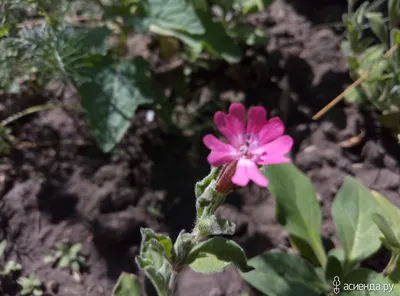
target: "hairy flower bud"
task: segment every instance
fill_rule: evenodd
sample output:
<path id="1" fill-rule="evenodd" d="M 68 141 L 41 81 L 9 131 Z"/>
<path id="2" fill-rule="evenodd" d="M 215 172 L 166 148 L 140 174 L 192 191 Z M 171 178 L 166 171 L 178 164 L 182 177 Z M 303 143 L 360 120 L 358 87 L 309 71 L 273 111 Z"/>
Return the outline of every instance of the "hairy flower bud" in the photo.
<path id="1" fill-rule="evenodd" d="M 228 194 L 238 186 L 236 185 L 232 182 L 232 178 L 235 173 L 237 164 L 237 161 L 233 161 L 224 165 L 218 175 L 216 183 L 216 191 L 221 194 L 226 195 Z"/>

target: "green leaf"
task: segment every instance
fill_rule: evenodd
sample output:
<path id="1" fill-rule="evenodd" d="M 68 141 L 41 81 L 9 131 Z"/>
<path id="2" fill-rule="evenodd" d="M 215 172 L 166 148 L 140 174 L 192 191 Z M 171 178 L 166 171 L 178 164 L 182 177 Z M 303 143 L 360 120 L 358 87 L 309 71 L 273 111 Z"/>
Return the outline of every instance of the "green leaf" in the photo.
<path id="1" fill-rule="evenodd" d="M 163 28 L 174 30 L 181 30 L 187 32 L 191 34 L 201 34 L 205 33 L 205 29 L 202 24 L 192 5 L 189 1 L 181 0 L 147 0 L 149 13 L 152 19 L 152 23 L 159 26 Z"/>
<path id="2" fill-rule="evenodd" d="M 398 112 L 391 112 L 383 114 L 382 113 L 379 117 L 379 120 L 382 125 L 387 128 L 395 128 L 399 126 L 400 124 L 400 112 L 396 111 Z"/>
<path id="3" fill-rule="evenodd" d="M 340 295 L 353 296 L 383 296 L 387 295 L 392 296 L 397 296 L 397 294 L 392 290 L 393 288 L 392 284 L 380 274 L 372 270 L 360 268 L 349 273 L 343 280 L 341 279 L 340 291 Z M 362 285 L 365 287 L 366 284 L 371 285 L 375 287 L 375 291 L 369 291 L 366 289 L 361 290 L 361 288 L 357 289 L 354 288 L 354 285 Z M 389 290 L 383 291 L 385 286 Z M 345 288 L 347 284 L 347 289 Z M 351 290 L 348 289 L 351 288 Z"/>
<path id="4" fill-rule="evenodd" d="M 346 176 L 343 184 L 336 195 L 332 205 L 332 215 L 334 224 L 345 253 L 345 258 L 347 262 L 352 263 L 358 262 L 368 257 L 377 251 L 381 244 L 379 239 L 380 231 L 372 220 L 372 214 L 378 206 L 372 193 L 352 177 Z"/>
<path id="5" fill-rule="evenodd" d="M 168 257 L 172 255 L 172 243 L 169 237 L 155 233 L 152 229 L 146 228 L 141 228 L 142 239 L 140 251 L 140 255 L 136 257 L 136 262 L 140 269 L 142 269 L 153 284 L 159 295 L 164 295 L 170 281 L 172 267 Z"/>
<path id="6" fill-rule="evenodd" d="M 189 266 L 199 258 L 203 258 L 207 255 L 211 259 L 206 263 L 214 262 L 218 265 L 214 268 L 208 264 L 210 268 L 208 271 L 203 269 L 203 272 L 211 273 L 221 267 L 221 263 L 218 262 L 208 255 L 213 255 L 219 261 L 226 262 L 226 266 L 232 263 L 237 267 L 243 272 L 247 272 L 252 270 L 253 268 L 247 264 L 247 260 L 245 254 L 243 250 L 239 245 L 232 241 L 221 237 L 214 237 L 204 242 L 200 243 L 192 249 L 190 253 L 186 262 Z M 203 260 L 203 267 L 207 266 Z M 199 266 L 195 264 L 194 267 Z"/>
<path id="7" fill-rule="evenodd" d="M 131 125 L 131 121 L 138 106 L 152 101 L 152 93 L 150 72 L 148 63 L 141 58 L 137 58 L 132 61 L 127 61 L 123 60 L 114 62 L 112 65 L 97 70 L 93 75 L 93 80 L 83 84 L 78 88 L 82 98 L 82 104 L 87 112 L 89 128 L 95 137 L 100 147 L 104 152 L 108 152 L 114 148 L 120 141 L 125 133 Z"/>
<path id="8" fill-rule="evenodd" d="M 201 35 L 192 35 L 193 38 L 197 40 L 202 42 L 204 49 L 210 53 L 222 58 L 230 63 L 237 63 L 241 60 L 242 56 L 242 52 L 240 48 L 236 45 L 234 41 L 227 33 L 222 23 L 212 21 L 212 16 L 210 12 L 206 11 L 199 11 L 198 14 L 200 18 L 205 29 L 205 33 Z"/>
<path id="9" fill-rule="evenodd" d="M 59 261 L 57 265 L 59 266 L 57 267 L 63 268 L 68 267 L 70 263 L 70 261 L 68 257 L 66 256 L 62 256 Z"/>
<path id="10" fill-rule="evenodd" d="M 327 264 L 325 268 L 325 279 L 329 282 L 333 281 L 335 277 L 343 278 L 344 271 L 343 268 L 342 263 L 344 260 L 344 254 L 343 249 L 332 249 L 328 254 L 328 259 Z"/>
<path id="11" fill-rule="evenodd" d="M 196 198 L 200 197 L 213 180 L 217 180 L 216 179 L 220 170 L 220 168 L 215 167 L 211 167 L 210 173 L 203 179 L 195 184 L 195 194 Z"/>
<path id="12" fill-rule="evenodd" d="M 391 247 L 396 249 L 400 249 L 400 242 L 396 236 L 390 224 L 386 219 L 386 218 L 381 215 L 377 213 L 374 213 L 372 217 L 374 222 L 375 222 L 378 227 L 383 234 L 385 238 L 387 244 Z"/>
<path id="13" fill-rule="evenodd" d="M 142 269 L 153 284 L 157 291 L 159 295 L 164 295 L 164 291 L 166 291 L 170 280 L 171 272 L 172 268 L 167 261 L 164 261 L 160 267 L 161 268 L 156 268 L 151 260 L 146 259 L 141 256 L 137 256 L 135 259 L 137 264 L 140 269 Z"/>
<path id="14" fill-rule="evenodd" d="M 0 259 L 4 254 L 6 249 L 7 243 L 7 241 L 5 240 L 1 240 L 0 243 Z"/>
<path id="15" fill-rule="evenodd" d="M 317 200 L 315 191 L 309 178 L 291 163 L 286 164 L 274 165 L 264 167 L 265 176 L 269 179 L 269 189 L 277 200 L 277 216 L 279 223 L 285 227 L 289 234 L 309 245 L 318 259 L 319 263 L 324 266 L 327 260 L 320 236 L 321 220 L 321 211 Z M 306 250 L 298 250 L 305 256 L 307 256 Z"/>
<path id="16" fill-rule="evenodd" d="M 383 57 L 385 49 L 386 48 L 382 45 L 374 45 L 365 50 L 360 60 L 359 66 L 361 70 L 365 71 L 369 71 L 372 66 L 379 60 Z"/>
<path id="17" fill-rule="evenodd" d="M 369 23 L 374 34 L 380 39 L 382 43 L 388 45 L 388 30 L 386 27 L 383 19 L 383 15 L 380 13 L 375 12 L 371 12 L 366 14 L 366 18 L 368 19 Z"/>
<path id="18" fill-rule="evenodd" d="M 207 254 L 202 257 L 197 258 L 189 265 L 191 269 L 192 269 L 197 272 L 205 274 L 218 273 L 223 271 L 226 267 L 230 265 L 230 262 L 219 260 L 215 255 L 209 254 Z"/>
<path id="19" fill-rule="evenodd" d="M 399 13 L 400 6 L 400 0 L 389 0 L 388 2 L 389 20 L 390 28 L 393 28 L 397 26 L 400 22 L 400 11 Z"/>
<path id="20" fill-rule="evenodd" d="M 241 11 L 241 15 L 246 15 L 251 13 L 264 11 L 266 7 L 270 5 L 272 2 L 272 0 L 234 0 L 234 8 L 237 10 Z"/>
<path id="21" fill-rule="evenodd" d="M 398 248 L 396 241 L 398 242 L 400 248 L 400 224 L 399 226 L 400 218 L 400 209 L 399 209 L 384 197 L 377 192 L 372 190 L 372 194 L 379 206 L 378 212 L 377 210 L 376 213 L 381 218 L 374 218 L 379 220 L 378 222 L 374 220 L 377 225 L 382 232 L 385 236 L 386 242 L 390 244 L 394 249 Z M 387 231 L 386 235 L 384 231 Z"/>
<path id="22" fill-rule="evenodd" d="M 232 222 L 223 219 L 219 219 L 214 215 L 210 215 L 208 216 L 200 219 L 198 223 L 198 228 L 201 233 L 205 236 L 216 235 L 233 235 L 235 231 L 235 224 Z"/>
<path id="23" fill-rule="evenodd" d="M 80 251 L 82 247 L 82 244 L 78 243 L 75 244 L 71 246 L 69 251 L 71 255 L 72 254 L 74 256 L 76 256 Z"/>
<path id="24" fill-rule="evenodd" d="M 249 264 L 256 269 L 247 273 L 241 273 L 242 277 L 249 283 L 264 294 L 270 296 L 317 296 L 322 294 L 328 288 L 317 274 L 312 265 L 302 258 L 298 256 L 280 252 L 266 252 L 249 260 Z"/>
<path id="25" fill-rule="evenodd" d="M 122 272 L 117 282 L 113 289 L 112 296 L 140 296 L 142 295 L 141 291 L 141 287 L 135 275 L 130 273 Z"/>
<path id="26" fill-rule="evenodd" d="M 354 87 L 347 92 L 345 96 L 346 101 L 350 103 L 358 102 L 359 103 L 365 102 L 367 98 L 363 90 L 359 87 Z"/>
<path id="27" fill-rule="evenodd" d="M 160 249 L 164 254 L 167 258 L 171 258 L 172 252 L 171 252 L 173 247 L 171 239 L 167 236 L 161 234 L 155 233 L 152 229 L 148 228 L 143 228 L 141 229 L 142 239 L 141 250 L 141 254 L 143 254 L 149 250 L 151 245 L 159 245 Z"/>
<path id="28" fill-rule="evenodd" d="M 181 264 L 187 257 L 194 243 L 194 236 L 189 233 L 188 232 L 187 234 L 185 230 L 182 230 L 178 236 L 173 247 L 172 252 L 172 261 L 176 264 Z"/>
<path id="29" fill-rule="evenodd" d="M 259 29 L 252 25 L 240 25 L 238 24 L 229 29 L 228 34 L 234 39 L 240 42 L 244 42 L 245 44 L 250 46 L 259 45 L 266 45 L 268 42 L 268 38 L 265 33 L 265 32 Z"/>

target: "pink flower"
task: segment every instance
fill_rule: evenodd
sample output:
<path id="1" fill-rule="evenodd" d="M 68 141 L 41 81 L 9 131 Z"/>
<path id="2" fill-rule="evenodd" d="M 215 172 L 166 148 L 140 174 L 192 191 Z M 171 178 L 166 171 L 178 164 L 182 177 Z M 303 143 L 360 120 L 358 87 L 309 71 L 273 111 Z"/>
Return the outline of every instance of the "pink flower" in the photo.
<path id="1" fill-rule="evenodd" d="M 260 171 L 258 166 L 291 162 L 285 155 L 291 150 L 293 143 L 292 137 L 284 134 L 284 126 L 281 120 L 276 117 L 267 120 L 267 113 L 265 108 L 259 106 L 250 108 L 246 125 L 246 109 L 241 103 L 232 103 L 229 109 L 229 115 L 219 111 L 214 114 L 214 123 L 218 129 L 228 141 L 228 143 L 222 142 L 213 135 L 209 134 L 203 138 L 203 142 L 211 151 L 207 159 L 211 166 L 218 166 L 237 161 L 236 170 L 232 178 L 233 183 L 240 186 L 246 186 L 250 180 L 262 187 L 268 186 L 268 181 Z"/>

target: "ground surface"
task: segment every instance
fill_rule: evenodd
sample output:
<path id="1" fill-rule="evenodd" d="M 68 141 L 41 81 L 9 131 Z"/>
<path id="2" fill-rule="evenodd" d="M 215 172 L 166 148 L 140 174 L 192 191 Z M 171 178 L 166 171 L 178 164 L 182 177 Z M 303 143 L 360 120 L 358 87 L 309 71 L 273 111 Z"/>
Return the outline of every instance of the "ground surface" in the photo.
<path id="1" fill-rule="evenodd" d="M 57 109 L 28 117 L 13 125 L 15 135 L 22 139 L 36 142 L 53 141 L 60 144 L 40 148 L 15 151 L 8 157 L 2 158 L 0 164 L 0 239 L 6 238 L 9 243 L 5 259 L 15 259 L 23 265 L 25 275 L 33 272 L 48 285 L 58 283 L 58 296 L 108 296 L 121 271 L 137 272 L 134 260 L 140 241 L 139 228 L 143 226 L 170 233 L 174 238 L 182 227 L 190 230 L 194 216 L 193 184 L 208 172 L 207 151 L 200 142 L 202 134 L 191 137 L 179 130 L 172 132 L 158 119 L 150 123 L 146 121 L 144 111 L 140 111 L 118 151 L 109 156 L 101 154 L 88 134 L 83 118 Z M 210 101 L 218 99 L 225 109 L 230 100 L 245 97 L 246 105 L 261 104 L 267 107 L 271 116 L 278 115 L 286 122 L 288 132 L 294 139 L 293 160 L 313 181 L 323 208 L 323 234 L 328 247 L 337 244 L 330 216 L 331 201 L 346 174 L 355 176 L 368 187 L 379 191 L 400 206 L 399 191 L 400 180 L 399 161 L 399 147 L 391 137 L 377 126 L 373 116 L 360 111 L 358 107 L 340 104 L 317 122 L 311 120 L 312 115 L 339 93 L 350 82 L 345 61 L 340 52 L 340 32 L 335 31 L 330 24 L 339 20 L 346 7 L 345 1 L 277 1 L 265 12 L 252 16 L 250 20 L 269 33 L 270 41 L 268 47 L 247 51 L 245 60 L 239 65 L 217 68 L 213 80 L 193 90 L 200 99 L 184 107 L 190 117 L 200 113 Z M 218 214 L 235 222 L 237 229 L 234 239 L 246 249 L 249 258 L 269 249 L 288 249 L 287 237 L 275 220 L 273 199 L 266 190 L 248 186 L 229 197 Z M 233 268 L 215 276 L 202 276 L 187 270 L 181 273 L 177 289 L 177 296 L 229 295 L 237 296 L 246 291 L 253 295 L 260 295 L 245 284 Z M 48 255 L 55 243 L 60 241 L 83 242 L 83 253 L 88 255 L 87 266 L 78 282 L 66 271 L 52 268 L 43 263 L 43 256 Z M 361 130 L 365 130 L 365 138 L 351 148 L 341 147 L 339 143 L 359 134 Z M 384 251 L 366 263 L 379 270 L 387 258 Z M 0 295 L 18 295 L 13 286 L 3 284 Z M 13 107 L 4 103 L 0 112 L 2 117 Z M 76 102 L 76 95 L 69 91 L 66 102 Z M 70 139 L 76 141 L 74 145 L 61 144 Z M 213 112 L 205 110 L 206 115 L 210 121 Z"/>

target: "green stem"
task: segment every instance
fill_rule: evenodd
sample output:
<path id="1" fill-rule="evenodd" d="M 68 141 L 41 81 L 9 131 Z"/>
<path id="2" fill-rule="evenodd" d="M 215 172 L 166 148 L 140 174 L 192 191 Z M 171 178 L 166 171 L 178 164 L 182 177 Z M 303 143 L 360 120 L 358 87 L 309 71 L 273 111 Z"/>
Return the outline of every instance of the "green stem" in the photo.
<path id="1" fill-rule="evenodd" d="M 69 105 L 61 104 L 49 104 L 45 105 L 39 105 L 30 107 L 22 111 L 8 117 L 0 122 L 0 126 L 5 126 L 14 121 L 20 118 L 29 114 L 41 111 L 55 109 L 60 108 L 64 108 L 75 109 L 79 110 L 77 107 Z"/>
<path id="2" fill-rule="evenodd" d="M 170 280 L 169 281 L 168 290 L 166 292 L 166 296 L 173 296 L 174 291 L 175 289 L 176 283 L 176 279 L 178 272 L 177 273 L 174 269 L 171 274 Z"/>
<path id="3" fill-rule="evenodd" d="M 387 265 L 383 271 L 382 270 L 382 275 L 385 277 L 389 276 L 392 273 L 396 266 L 399 258 L 400 256 L 399 254 L 394 254 L 392 253 L 391 257 Z"/>
<path id="4" fill-rule="evenodd" d="M 316 246 L 314 249 L 315 254 L 318 260 L 322 267 L 326 267 L 325 266 L 327 262 L 327 257 L 321 241 L 320 238 L 318 238 L 319 240 L 317 244 L 314 245 Z"/>

